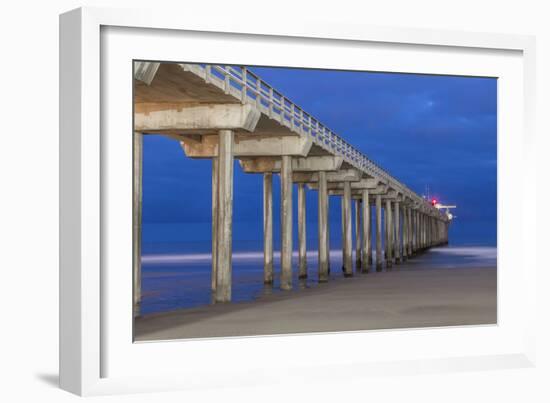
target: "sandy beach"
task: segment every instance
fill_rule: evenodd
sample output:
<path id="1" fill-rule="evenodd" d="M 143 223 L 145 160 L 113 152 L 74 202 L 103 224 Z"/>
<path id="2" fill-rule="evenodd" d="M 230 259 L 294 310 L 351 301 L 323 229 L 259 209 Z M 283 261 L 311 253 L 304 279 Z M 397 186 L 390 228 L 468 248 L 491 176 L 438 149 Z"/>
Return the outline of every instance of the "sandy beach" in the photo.
<path id="1" fill-rule="evenodd" d="M 301 289 L 299 284 L 294 285 L 295 291 L 265 295 L 254 301 L 205 306 L 147 315 L 137 318 L 135 324 L 135 340 L 140 341 L 258 335 L 398 328 L 486 324 L 495 324 L 497 317 L 497 275 L 496 264 L 471 267 L 461 265 L 438 267 L 422 264 L 427 259 L 419 256 L 417 260 L 380 273 L 357 274 L 352 278 L 338 278 L 311 288 Z"/>

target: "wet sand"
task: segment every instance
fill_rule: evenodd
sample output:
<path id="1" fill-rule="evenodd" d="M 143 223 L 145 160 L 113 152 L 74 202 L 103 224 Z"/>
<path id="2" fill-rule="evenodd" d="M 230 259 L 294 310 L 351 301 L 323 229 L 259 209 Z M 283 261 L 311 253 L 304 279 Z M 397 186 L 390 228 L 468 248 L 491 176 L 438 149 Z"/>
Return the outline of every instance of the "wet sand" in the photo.
<path id="1" fill-rule="evenodd" d="M 351 278 L 341 278 L 310 288 L 299 290 L 299 284 L 294 284 L 296 291 L 274 293 L 250 302 L 222 304 L 148 315 L 136 319 L 135 325 L 136 341 L 259 335 L 356 330 L 486 324 L 495 324 L 497 317 L 497 267 L 468 267 L 420 268 L 418 264 L 395 266 L 392 271 L 376 273 L 358 274 Z"/>

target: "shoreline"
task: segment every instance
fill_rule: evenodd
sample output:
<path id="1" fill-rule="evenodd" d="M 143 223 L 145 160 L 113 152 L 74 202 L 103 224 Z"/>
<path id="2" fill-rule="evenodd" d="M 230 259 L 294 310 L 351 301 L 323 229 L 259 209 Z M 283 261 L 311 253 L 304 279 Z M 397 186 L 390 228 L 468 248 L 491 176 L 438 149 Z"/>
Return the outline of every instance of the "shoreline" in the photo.
<path id="1" fill-rule="evenodd" d="M 356 274 L 351 278 L 341 278 L 309 288 L 299 289 L 297 282 L 292 292 L 275 292 L 270 295 L 264 295 L 253 301 L 211 305 L 150 314 L 135 319 L 135 341 L 145 341 L 221 337 L 272 335 L 400 328 L 407 328 L 495 324 L 497 317 L 496 283 L 497 273 L 496 265 L 469 267 L 427 267 L 412 260 L 389 271 Z"/>

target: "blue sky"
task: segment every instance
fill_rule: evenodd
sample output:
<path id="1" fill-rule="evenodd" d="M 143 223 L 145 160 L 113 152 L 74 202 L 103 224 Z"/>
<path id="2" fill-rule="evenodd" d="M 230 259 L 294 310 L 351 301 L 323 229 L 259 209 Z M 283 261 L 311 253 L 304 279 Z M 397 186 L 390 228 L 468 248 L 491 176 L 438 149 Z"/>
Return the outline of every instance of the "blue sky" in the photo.
<path id="1" fill-rule="evenodd" d="M 443 202 L 458 205 L 449 240 L 458 244 L 496 244 L 497 102 L 497 79 L 489 78 L 272 68 L 251 68 L 266 81 L 325 124 L 420 195 L 428 185 L 432 196 Z M 178 142 L 159 136 L 146 136 L 144 140 L 143 217 L 144 243 L 204 241 L 205 246 L 210 239 L 211 211 L 211 162 L 207 160 L 192 160 L 185 156 Z M 236 163 L 234 187 L 234 233 L 235 247 L 246 244 L 253 248 L 262 243 L 262 175 L 244 174 Z M 307 195 L 308 245 L 316 246 L 317 194 L 311 190 Z M 331 242 L 340 243 L 340 204 L 338 198 L 330 198 Z M 277 176 L 274 181 L 274 229 L 276 243 L 278 239 L 279 182 Z"/>

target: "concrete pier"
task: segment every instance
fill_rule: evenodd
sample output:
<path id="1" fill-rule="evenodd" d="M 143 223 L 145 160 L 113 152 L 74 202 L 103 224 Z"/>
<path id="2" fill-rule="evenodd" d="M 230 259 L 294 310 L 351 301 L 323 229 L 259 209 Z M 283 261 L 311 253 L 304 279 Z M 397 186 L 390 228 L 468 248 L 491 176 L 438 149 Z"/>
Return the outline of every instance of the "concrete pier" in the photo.
<path id="1" fill-rule="evenodd" d="M 318 191 L 318 271 L 319 283 L 328 281 L 330 270 L 329 196 L 334 195 L 342 199 L 342 248 L 344 276 L 352 276 L 354 267 L 368 273 L 373 259 L 372 223 L 370 197 L 375 203 L 376 270 L 380 271 L 385 257 L 388 268 L 402 261 L 427 248 L 448 242 L 449 218 L 321 123 L 270 86 L 245 67 L 147 62 L 135 62 L 134 87 L 134 117 L 133 248 L 133 294 L 134 310 L 138 315 L 141 296 L 142 133 L 161 135 L 179 142 L 186 157 L 196 159 L 212 159 L 212 276 L 210 285 L 214 302 L 231 302 L 232 265 L 233 164 L 236 158 L 244 172 L 263 175 L 264 284 L 274 284 L 273 217 L 273 173 L 279 173 L 281 180 L 281 289 L 292 289 L 293 219 L 292 183 L 298 183 L 298 276 L 302 279 L 307 277 L 306 189 Z M 355 264 L 353 259 L 352 212 L 351 200 L 355 200 Z M 385 253 L 382 253 L 382 207 L 384 211 Z"/>
<path id="2" fill-rule="evenodd" d="M 306 206 L 305 187 L 304 183 L 298 183 L 298 226 L 299 260 L 299 279 L 303 279 L 307 278 L 306 236 Z"/>
<path id="3" fill-rule="evenodd" d="M 329 269 L 328 265 L 329 261 L 328 225 L 328 196 L 326 172 L 320 170 L 319 175 L 318 204 L 318 234 L 319 242 L 318 246 L 319 276 L 319 282 L 324 282 L 328 281 Z"/>
<path id="4" fill-rule="evenodd" d="M 353 276 L 352 255 L 352 239 L 351 216 L 351 185 L 349 181 L 345 181 L 344 184 L 344 195 L 342 200 L 343 204 L 342 212 L 343 210 L 344 236 L 343 240 L 344 250 L 343 262 L 344 268 L 344 276 L 349 277 Z"/>
<path id="5" fill-rule="evenodd" d="M 382 270 L 382 247 L 381 243 L 382 235 L 382 204 L 381 195 L 376 195 L 375 207 L 376 209 L 376 271 L 378 272 Z"/>
<path id="6" fill-rule="evenodd" d="M 291 156 L 282 155 L 281 172 L 281 259 L 281 289 L 286 290 L 292 289 L 292 249 L 293 251 L 292 232 L 292 173 Z"/>
<path id="7" fill-rule="evenodd" d="M 273 276 L 273 208 L 272 185 L 273 176 L 271 172 L 263 173 L 263 212 L 264 224 L 263 228 L 264 236 L 264 284 L 273 284 L 274 277 Z"/>
<path id="8" fill-rule="evenodd" d="M 219 137 L 218 178 L 218 212 L 216 262 L 216 279 L 215 302 L 227 302 L 231 301 L 232 270 L 232 225 L 233 203 L 233 142 L 234 132 L 231 130 L 219 130 Z"/>

